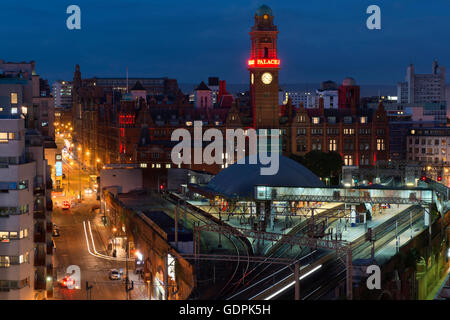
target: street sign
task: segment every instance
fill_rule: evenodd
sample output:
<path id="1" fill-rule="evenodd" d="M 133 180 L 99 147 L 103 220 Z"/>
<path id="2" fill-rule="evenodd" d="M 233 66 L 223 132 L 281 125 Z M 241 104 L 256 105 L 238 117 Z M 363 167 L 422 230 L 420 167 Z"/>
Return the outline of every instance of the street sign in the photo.
<path id="1" fill-rule="evenodd" d="M 62 161 L 56 161 L 55 168 L 55 176 L 59 177 L 62 176 Z"/>

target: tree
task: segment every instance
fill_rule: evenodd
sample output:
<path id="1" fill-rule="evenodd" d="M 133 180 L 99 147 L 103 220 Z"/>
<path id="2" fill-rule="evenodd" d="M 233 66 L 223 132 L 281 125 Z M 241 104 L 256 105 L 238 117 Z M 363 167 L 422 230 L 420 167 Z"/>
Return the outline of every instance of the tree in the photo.
<path id="1" fill-rule="evenodd" d="M 322 179 L 326 178 L 330 178 L 333 184 L 338 184 L 338 180 L 339 174 L 343 164 L 343 161 L 339 153 L 335 152 L 329 152 L 327 153 L 315 150 L 307 153 L 304 157 L 295 155 L 291 155 L 291 159 L 295 160 L 306 167 Z"/>

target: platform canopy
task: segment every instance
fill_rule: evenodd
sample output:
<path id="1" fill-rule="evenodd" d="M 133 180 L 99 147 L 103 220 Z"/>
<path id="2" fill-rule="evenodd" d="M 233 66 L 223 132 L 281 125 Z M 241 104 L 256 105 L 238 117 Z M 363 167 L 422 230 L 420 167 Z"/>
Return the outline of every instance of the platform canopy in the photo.
<path id="1" fill-rule="evenodd" d="M 323 182 L 313 173 L 307 168 L 295 161 L 284 156 L 279 155 L 279 171 L 274 175 L 261 175 L 261 168 L 267 166 L 261 165 L 259 161 L 255 164 L 249 164 L 249 157 L 245 158 L 245 164 L 240 164 L 236 163 L 223 170 L 212 179 L 205 188 L 208 192 L 228 198 L 239 199 L 253 199 L 255 185 L 275 186 L 306 187 L 314 187 L 319 188 L 325 186 Z"/>

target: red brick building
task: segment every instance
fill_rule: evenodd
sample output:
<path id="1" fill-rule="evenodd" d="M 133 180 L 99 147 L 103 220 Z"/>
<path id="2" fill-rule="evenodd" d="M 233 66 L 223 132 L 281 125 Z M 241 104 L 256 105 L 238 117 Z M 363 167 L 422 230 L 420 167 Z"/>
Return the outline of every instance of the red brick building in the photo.
<path id="1" fill-rule="evenodd" d="M 283 154 L 303 155 L 311 150 L 334 151 L 340 153 L 346 165 L 371 166 L 378 160 L 388 160 L 389 150 L 389 128 L 385 110 L 381 104 L 375 112 L 360 106 L 359 87 L 352 78 L 345 79 L 339 89 L 339 109 L 324 109 L 322 100 L 317 109 L 293 108 L 290 100 L 286 106 L 278 106 L 278 75 L 281 65 L 277 52 L 277 40 L 278 32 L 271 9 L 263 5 L 255 14 L 255 23 L 250 32 L 251 48 L 248 62 L 250 99 L 249 105 L 241 105 L 238 100 L 226 95 L 227 103 L 218 103 L 204 107 L 190 103 L 188 97 L 182 94 L 174 80 L 165 78 L 155 79 L 81 79 L 80 67 L 76 66 L 73 83 L 74 112 L 73 117 L 75 142 L 80 149 L 80 155 L 88 166 L 100 168 L 107 163 L 138 163 L 152 172 L 152 186 L 157 187 L 164 182 L 167 169 L 174 167 L 169 154 L 176 143 L 171 141 L 172 132 L 179 128 L 193 129 L 194 121 L 202 121 L 203 129 L 216 128 L 224 134 L 227 128 L 279 129 Z M 218 173 L 225 165 L 201 165 L 188 165 L 192 169 Z M 221 93 L 226 94 L 225 82 L 221 82 Z M 209 94 L 204 84 L 202 94 Z"/>

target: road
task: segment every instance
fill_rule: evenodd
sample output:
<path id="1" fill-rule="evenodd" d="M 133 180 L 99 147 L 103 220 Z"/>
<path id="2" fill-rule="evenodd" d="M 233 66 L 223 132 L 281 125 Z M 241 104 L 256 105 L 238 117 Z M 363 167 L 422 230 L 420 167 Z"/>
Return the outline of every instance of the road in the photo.
<path id="1" fill-rule="evenodd" d="M 54 237 L 56 248 L 53 258 L 57 281 L 62 279 L 66 274 L 66 269 L 71 265 L 76 265 L 80 267 L 81 275 L 81 284 L 80 289 L 71 289 L 63 288 L 55 284 L 54 295 L 55 299 L 69 300 L 83 300 L 87 299 L 85 284 L 87 280 L 92 287 L 91 294 L 91 298 L 97 300 L 126 300 L 125 284 L 120 280 L 110 280 L 108 276 L 110 269 L 118 269 L 122 268 L 125 272 L 126 263 L 97 257 L 91 254 L 88 249 L 88 245 L 84 228 L 83 221 L 91 221 L 91 225 L 94 230 L 92 232 L 96 248 L 99 253 L 104 253 L 104 244 L 100 237 L 96 228 L 93 215 L 90 211 L 92 203 L 87 204 L 82 204 L 75 208 L 67 210 L 56 209 L 53 213 L 53 222 L 60 228 L 60 237 Z M 144 299 L 141 292 L 146 290 L 134 290 L 130 292 L 130 299 Z M 129 263 L 130 272 L 133 272 L 133 263 Z M 89 231 L 87 233 L 89 241 L 91 241 Z M 92 242 L 89 242 L 90 248 L 92 252 Z"/>
<path id="2" fill-rule="evenodd" d="M 100 257 L 93 251 L 93 244 L 99 254 L 107 255 L 106 244 L 109 235 L 106 228 L 101 228 L 99 218 L 91 208 L 100 206 L 95 195 L 85 195 L 84 191 L 89 185 L 89 173 L 80 169 L 77 162 L 73 159 L 63 158 L 63 171 L 67 178 L 63 179 L 64 193 L 54 193 L 52 197 L 54 202 L 53 215 L 53 223 L 57 225 L 60 231 L 60 237 L 53 237 L 56 247 L 53 257 L 53 262 L 55 275 L 54 290 L 54 299 L 61 300 L 84 300 L 88 299 L 99 300 L 127 300 L 124 280 L 109 280 L 109 273 L 110 269 L 123 269 L 124 275 L 126 271 L 126 263 L 122 261 L 117 261 L 110 257 Z M 61 287 L 58 282 L 65 277 L 67 268 L 72 265 L 80 267 L 81 279 L 78 289 L 70 289 Z M 129 292 L 129 299 L 148 299 L 147 286 L 133 273 L 134 263 L 129 261 L 130 279 L 135 281 L 135 289 Z M 60 206 L 63 200 L 76 200 L 81 187 L 82 195 L 82 203 L 77 203 L 68 210 L 62 210 Z M 93 286 L 88 297 L 86 289 L 86 281 Z M 88 227 L 90 222 L 92 237 Z M 58 148 L 62 147 L 62 143 L 58 143 Z M 68 193 L 67 186 L 71 186 Z"/>

